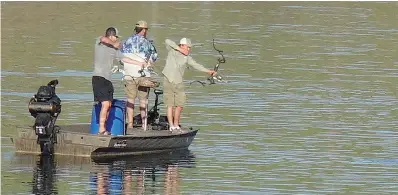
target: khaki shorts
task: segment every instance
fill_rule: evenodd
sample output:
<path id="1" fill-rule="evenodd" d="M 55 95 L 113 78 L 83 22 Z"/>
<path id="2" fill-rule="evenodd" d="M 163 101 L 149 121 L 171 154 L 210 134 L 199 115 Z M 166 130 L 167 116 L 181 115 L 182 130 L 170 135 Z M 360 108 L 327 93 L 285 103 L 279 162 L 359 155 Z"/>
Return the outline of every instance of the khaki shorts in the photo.
<path id="1" fill-rule="evenodd" d="M 138 82 L 140 78 L 134 78 L 134 80 L 125 80 L 125 92 L 128 98 L 128 99 L 132 99 L 135 100 L 137 96 L 140 100 L 148 99 L 149 93 L 149 89 L 148 87 L 144 87 L 138 86 Z"/>
<path id="2" fill-rule="evenodd" d="M 164 101 L 167 107 L 175 106 L 184 107 L 186 102 L 186 95 L 184 91 L 184 84 L 182 83 L 177 84 L 173 83 L 170 83 L 166 77 L 165 76 L 163 83 L 163 87 Z"/>

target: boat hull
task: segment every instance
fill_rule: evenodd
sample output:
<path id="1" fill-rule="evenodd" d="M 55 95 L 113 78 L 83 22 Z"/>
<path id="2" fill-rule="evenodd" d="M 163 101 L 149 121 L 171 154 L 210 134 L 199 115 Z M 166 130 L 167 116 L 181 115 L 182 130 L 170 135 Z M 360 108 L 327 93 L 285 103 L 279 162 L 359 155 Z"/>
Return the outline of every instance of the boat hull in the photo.
<path id="1" fill-rule="evenodd" d="M 60 130 L 57 136 L 57 142 L 54 146 L 54 154 L 59 155 L 86 156 L 96 157 L 136 155 L 163 152 L 177 150 L 188 148 L 194 139 L 198 130 L 186 129 L 181 133 L 172 133 L 166 130 L 159 131 L 151 130 L 144 131 L 138 128 L 133 130 L 130 135 L 112 136 L 94 135 L 89 133 L 90 131 L 90 124 L 82 124 L 80 125 L 72 125 L 60 126 Z M 16 148 L 16 152 L 21 153 L 34 153 L 41 154 L 40 147 L 37 143 L 37 136 L 31 127 L 19 128 L 18 136 L 11 138 Z"/>

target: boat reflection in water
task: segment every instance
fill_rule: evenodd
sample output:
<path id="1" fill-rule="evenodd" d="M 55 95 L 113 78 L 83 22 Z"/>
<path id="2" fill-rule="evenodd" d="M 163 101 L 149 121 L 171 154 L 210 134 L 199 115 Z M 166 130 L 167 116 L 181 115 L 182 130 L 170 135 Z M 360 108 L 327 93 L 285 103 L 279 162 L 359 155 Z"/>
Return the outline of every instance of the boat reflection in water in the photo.
<path id="1" fill-rule="evenodd" d="M 179 168 L 189 168 L 194 167 L 195 156 L 188 150 L 183 150 L 181 151 L 175 151 L 171 153 L 136 156 L 113 159 L 94 159 L 95 164 L 93 168 L 94 171 L 90 173 L 90 184 L 91 194 L 123 194 L 127 195 L 134 194 L 180 194 L 180 185 Z"/>
<path id="2" fill-rule="evenodd" d="M 44 156 L 20 154 L 16 154 L 17 162 L 13 161 L 17 167 L 22 166 L 26 167 L 27 164 L 34 166 L 33 170 L 32 194 L 61 194 L 65 193 L 70 194 L 76 193 L 91 194 L 162 194 L 170 195 L 175 194 L 180 194 L 180 179 L 179 172 L 181 168 L 191 168 L 195 166 L 195 156 L 188 150 L 180 150 L 167 153 L 163 153 L 148 155 L 134 156 L 111 159 L 94 159 L 81 157 L 59 156 Z M 75 188 L 65 192 L 60 192 L 57 187 L 57 183 L 62 181 L 69 180 L 68 177 L 76 178 L 83 182 L 78 182 L 80 187 Z M 77 167 L 80 170 L 78 175 L 74 175 Z"/>
<path id="3" fill-rule="evenodd" d="M 32 189 L 29 194 L 44 195 L 65 194 L 65 192 L 59 192 L 58 188 L 60 180 L 64 180 L 63 175 L 64 176 L 70 174 L 71 170 L 77 167 L 82 170 L 89 170 L 91 166 L 92 160 L 86 157 L 55 156 L 51 156 L 28 154 L 15 153 L 13 158 L 11 161 L 14 170 L 29 170 L 28 173 L 33 168 L 33 176 L 31 182 L 27 182 L 23 181 L 22 183 L 31 185 Z M 68 192 L 68 194 L 73 194 L 73 192 Z M 65 183 L 62 181 L 62 185 Z"/>

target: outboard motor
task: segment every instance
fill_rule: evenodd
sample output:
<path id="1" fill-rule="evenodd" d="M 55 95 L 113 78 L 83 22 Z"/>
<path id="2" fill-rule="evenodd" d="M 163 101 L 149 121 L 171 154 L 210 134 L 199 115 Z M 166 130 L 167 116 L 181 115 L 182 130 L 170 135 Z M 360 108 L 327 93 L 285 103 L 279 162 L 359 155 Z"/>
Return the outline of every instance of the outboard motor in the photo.
<path id="1" fill-rule="evenodd" d="M 58 83 L 58 80 L 52 80 L 45 86 L 40 86 L 37 93 L 30 99 L 28 107 L 30 114 L 35 118 L 35 122 L 33 128 L 37 136 L 37 143 L 40 144 L 41 152 L 44 155 L 52 155 L 54 151 L 54 144 L 57 143 L 57 134 L 59 131 L 59 127 L 55 126 L 55 122 L 61 111 L 61 101 L 58 97 L 55 92 L 55 88 Z"/>

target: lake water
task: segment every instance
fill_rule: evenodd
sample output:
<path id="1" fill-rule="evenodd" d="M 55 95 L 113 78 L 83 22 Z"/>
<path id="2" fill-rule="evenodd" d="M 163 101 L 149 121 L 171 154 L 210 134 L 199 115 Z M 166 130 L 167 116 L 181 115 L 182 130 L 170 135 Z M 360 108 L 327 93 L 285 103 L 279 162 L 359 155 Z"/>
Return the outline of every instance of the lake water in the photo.
<path id="1" fill-rule="evenodd" d="M 1 150 L 1 190 L 2 194 L 103 194 L 107 191 L 115 194 L 398 194 L 398 89 L 398 29 L 397 2 L 45 2 L 1 2 Z M 194 42 L 193 57 L 200 63 L 212 69 L 218 57 L 212 46 L 213 37 L 218 48 L 224 51 L 227 61 L 219 70 L 228 82 L 204 87 L 197 83 L 187 86 L 188 103 L 183 113 L 182 125 L 199 127 L 200 131 L 187 152 L 151 157 L 119 159 L 107 162 L 96 162 L 89 159 L 57 156 L 53 159 L 42 159 L 37 156 L 16 154 L 9 138 L 18 132 L 17 125 L 30 125 L 34 122 L 27 109 L 28 100 L 40 86 L 55 78 L 60 82 L 57 92 L 62 100 L 63 108 L 57 124 L 89 123 L 92 105 L 91 78 L 94 40 L 108 27 L 116 25 L 125 39 L 133 33 L 133 25 L 139 20 L 145 20 L 150 24 L 149 38 L 154 40 L 160 57 L 155 70 L 160 73 L 165 63 L 166 50 L 163 43 L 167 37 L 175 41 L 187 36 Z M 190 69 L 184 74 L 187 82 L 207 79 L 203 73 Z M 125 98 L 119 73 L 113 79 L 117 98 Z"/>

